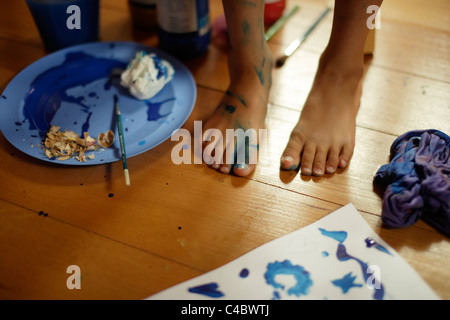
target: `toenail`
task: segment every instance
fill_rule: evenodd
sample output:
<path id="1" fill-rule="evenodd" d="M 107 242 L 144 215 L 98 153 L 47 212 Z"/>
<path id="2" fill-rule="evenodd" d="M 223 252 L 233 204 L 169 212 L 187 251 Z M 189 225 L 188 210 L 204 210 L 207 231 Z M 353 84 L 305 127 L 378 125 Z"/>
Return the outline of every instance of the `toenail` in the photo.
<path id="1" fill-rule="evenodd" d="M 229 173 L 230 171 L 229 167 L 224 167 L 226 166 L 222 167 L 221 166 L 220 171 L 223 173 Z"/>
<path id="2" fill-rule="evenodd" d="M 321 176 L 323 173 L 322 169 L 316 168 L 312 171 L 314 171 L 314 175 L 319 176 Z"/>
<path id="3" fill-rule="evenodd" d="M 345 160 L 341 160 L 340 162 L 340 166 L 343 167 L 345 167 L 347 165 L 347 161 Z"/>
<path id="4" fill-rule="evenodd" d="M 327 166 L 326 169 L 326 170 L 328 173 L 332 173 L 335 172 L 335 168 L 331 166 Z"/>
<path id="5" fill-rule="evenodd" d="M 234 167 L 237 169 L 242 169 L 244 170 L 248 168 L 248 165 L 246 164 L 238 164 Z"/>
<path id="6" fill-rule="evenodd" d="M 281 159 L 281 161 L 286 161 L 290 162 L 294 161 L 294 158 L 290 156 L 283 156 Z"/>
<path id="7" fill-rule="evenodd" d="M 302 168 L 302 174 L 307 175 L 311 175 L 311 170 L 308 168 Z"/>
<path id="8" fill-rule="evenodd" d="M 216 163 L 214 163 L 210 166 L 214 169 L 219 169 L 220 165 Z"/>

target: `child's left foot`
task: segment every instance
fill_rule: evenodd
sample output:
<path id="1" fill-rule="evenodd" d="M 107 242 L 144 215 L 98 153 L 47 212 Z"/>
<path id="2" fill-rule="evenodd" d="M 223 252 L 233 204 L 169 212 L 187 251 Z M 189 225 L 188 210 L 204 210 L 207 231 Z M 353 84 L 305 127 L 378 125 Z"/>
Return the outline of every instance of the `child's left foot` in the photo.
<path id="1" fill-rule="evenodd" d="M 337 62 L 331 54 L 329 60 L 325 52 L 320 61 L 319 66 L 312 88 L 303 108 L 300 118 L 293 130 L 281 158 L 281 168 L 288 170 L 293 170 L 299 167 L 302 174 L 320 176 L 326 173 L 334 173 L 338 167 L 343 168 L 347 166 L 352 156 L 355 142 L 355 122 L 362 92 L 363 63 L 358 62 L 347 64 L 342 60 Z"/>

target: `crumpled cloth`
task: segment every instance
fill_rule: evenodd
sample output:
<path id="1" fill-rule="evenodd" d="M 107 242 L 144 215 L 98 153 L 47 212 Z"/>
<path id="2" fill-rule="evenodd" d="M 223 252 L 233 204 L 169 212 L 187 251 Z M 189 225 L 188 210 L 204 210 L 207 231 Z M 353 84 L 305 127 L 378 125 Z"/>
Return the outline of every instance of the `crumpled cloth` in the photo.
<path id="1" fill-rule="evenodd" d="M 397 228 L 408 226 L 414 224 L 420 218 L 440 232 L 450 238 L 450 139 L 448 135 L 438 130 L 417 130 L 408 132 L 398 137 L 393 143 L 390 150 L 390 163 L 381 166 L 374 177 L 374 184 L 384 188 L 384 193 L 382 205 L 382 220 L 388 227 Z"/>

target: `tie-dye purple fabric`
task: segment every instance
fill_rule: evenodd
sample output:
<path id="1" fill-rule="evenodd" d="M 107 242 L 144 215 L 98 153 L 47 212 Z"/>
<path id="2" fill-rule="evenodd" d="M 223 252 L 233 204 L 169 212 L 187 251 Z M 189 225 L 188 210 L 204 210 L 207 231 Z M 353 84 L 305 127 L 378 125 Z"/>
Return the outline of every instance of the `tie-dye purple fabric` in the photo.
<path id="1" fill-rule="evenodd" d="M 387 226 L 396 228 L 412 225 L 420 218 L 450 238 L 450 137 L 439 130 L 418 130 L 408 132 L 397 138 L 391 146 L 390 155 L 390 163 L 383 165 L 377 172 L 374 178 L 374 184 L 385 188 L 382 207 L 382 220 Z"/>

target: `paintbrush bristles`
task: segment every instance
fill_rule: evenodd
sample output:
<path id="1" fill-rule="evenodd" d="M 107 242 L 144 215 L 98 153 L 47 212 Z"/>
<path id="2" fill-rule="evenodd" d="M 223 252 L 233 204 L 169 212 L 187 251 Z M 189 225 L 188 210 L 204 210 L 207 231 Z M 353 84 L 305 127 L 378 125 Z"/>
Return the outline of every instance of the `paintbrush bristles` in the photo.
<path id="1" fill-rule="evenodd" d="M 277 58 L 275 65 L 278 69 L 279 68 L 283 66 L 285 62 L 288 57 L 289 56 L 284 55 Z"/>

